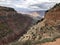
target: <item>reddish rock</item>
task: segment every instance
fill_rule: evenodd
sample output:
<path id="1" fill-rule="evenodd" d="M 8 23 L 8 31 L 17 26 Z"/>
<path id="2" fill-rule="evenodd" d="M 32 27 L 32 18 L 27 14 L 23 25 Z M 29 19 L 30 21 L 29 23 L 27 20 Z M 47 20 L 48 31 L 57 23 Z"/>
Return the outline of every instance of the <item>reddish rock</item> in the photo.
<path id="1" fill-rule="evenodd" d="M 47 11 L 45 15 L 46 23 L 50 25 L 55 25 L 59 23 L 60 23 L 60 4 L 55 5 L 52 9 L 51 9 Z"/>

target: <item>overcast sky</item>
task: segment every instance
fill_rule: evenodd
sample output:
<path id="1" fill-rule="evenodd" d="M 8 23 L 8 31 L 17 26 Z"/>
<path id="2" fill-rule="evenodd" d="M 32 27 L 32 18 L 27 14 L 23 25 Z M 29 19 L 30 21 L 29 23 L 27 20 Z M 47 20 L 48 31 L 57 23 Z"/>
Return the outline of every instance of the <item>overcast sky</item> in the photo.
<path id="1" fill-rule="evenodd" d="M 41 10 L 45 10 L 49 9 L 55 5 L 55 4 L 60 2 L 60 0 L 0 0 L 0 5 L 3 6 L 12 7 L 18 10 L 31 11 L 36 11 L 39 10 L 37 11 Z"/>

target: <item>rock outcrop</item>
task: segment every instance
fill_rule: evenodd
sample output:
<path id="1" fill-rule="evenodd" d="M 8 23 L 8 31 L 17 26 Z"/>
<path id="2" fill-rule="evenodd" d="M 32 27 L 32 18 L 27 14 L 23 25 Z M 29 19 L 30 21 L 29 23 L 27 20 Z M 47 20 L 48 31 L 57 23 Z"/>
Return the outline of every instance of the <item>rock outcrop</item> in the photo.
<path id="1" fill-rule="evenodd" d="M 51 9 L 47 11 L 45 15 L 46 23 L 53 26 L 54 25 L 56 25 L 60 23 L 60 3 L 58 4 L 57 4 Z"/>
<path id="2" fill-rule="evenodd" d="M 33 19 L 25 14 L 25 15 L 20 13 L 19 15 L 13 8 L 5 7 L 0 6 L 0 45 L 4 45 L 17 39 L 25 33 L 27 32 L 28 28 L 32 25 L 32 21 Z"/>
<path id="3" fill-rule="evenodd" d="M 27 33 L 22 36 L 22 37 L 20 37 L 20 39 L 17 41 L 16 42 L 13 42 L 11 44 L 8 45 L 27 45 L 30 44 L 30 43 L 34 45 L 36 45 L 37 43 L 39 43 L 39 45 L 40 45 L 41 43 L 45 43 L 45 42 L 52 42 L 52 41 L 55 41 L 56 38 L 60 38 L 60 4 L 56 4 L 54 7 L 47 11 L 47 10 L 45 16 L 43 20 L 39 22 L 38 20 L 38 23 L 36 23 L 35 25 L 32 26 L 32 27 L 30 27 L 30 29 L 27 31 L 27 27 L 29 27 L 29 25 L 31 25 L 32 22 L 31 21 L 33 20 L 30 17 L 27 16 L 23 16 L 22 14 L 19 14 L 15 11 L 16 13 L 13 14 L 13 15 L 9 14 L 5 16 L 5 15 L 2 16 L 2 15 L 0 16 L 0 27 L 2 28 L 0 29 L 1 30 L 0 33 L 1 33 L 1 36 L 0 36 L 1 38 L 0 38 L 1 40 L 0 40 L 0 43 L 1 45 L 4 45 L 5 43 L 11 42 L 13 40 L 17 39 L 17 38 L 27 31 Z M 2 34 L 6 34 L 6 35 L 2 35 Z M 5 24 L 7 24 L 6 26 Z M 3 33 L 1 33 L 1 32 L 3 32 Z M 7 32 L 7 33 L 4 33 Z M 7 28 L 5 29 L 5 28 Z M 2 30 L 4 30 L 2 31 Z M 2 25 L 1 24 L 2 24 Z M 4 25 L 3 24 L 4 24 Z M 7 31 L 8 30 L 8 31 Z M 2 37 L 1 36 L 2 36 Z M 27 42 L 26 41 L 27 41 Z M 26 42 L 26 43 L 25 42 Z"/>
<path id="4" fill-rule="evenodd" d="M 55 41 L 56 38 L 60 38 L 60 4 L 58 4 L 56 5 L 51 9 L 46 12 L 44 19 L 40 22 L 39 22 L 34 25 L 28 30 L 26 34 L 25 34 L 17 41 L 18 43 L 16 45 L 18 44 L 19 45 L 19 44 L 23 45 L 25 45 L 23 43 L 21 44 L 21 42 L 31 43 L 34 45 L 37 45 L 35 44 L 39 45 L 37 44 L 38 42 L 39 44 L 40 45 L 42 44 L 40 43 L 51 42 Z M 25 42 L 27 41 L 32 41 L 30 42 Z"/>

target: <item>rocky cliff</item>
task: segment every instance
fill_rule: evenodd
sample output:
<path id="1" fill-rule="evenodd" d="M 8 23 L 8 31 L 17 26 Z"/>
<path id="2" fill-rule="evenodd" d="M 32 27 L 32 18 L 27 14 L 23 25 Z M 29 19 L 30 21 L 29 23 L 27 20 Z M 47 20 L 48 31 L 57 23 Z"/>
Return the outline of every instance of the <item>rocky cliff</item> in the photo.
<path id="1" fill-rule="evenodd" d="M 18 11 L 16 11 L 12 8 L 8 7 L 4 7 L 0 6 L 0 45 L 4 45 L 17 39 L 25 33 L 26 33 L 26 32 L 31 25 L 32 25 L 32 21 L 33 19 L 25 14 L 25 15 L 20 13 L 20 14 L 16 12 Z"/>
<path id="2" fill-rule="evenodd" d="M 51 9 L 47 11 L 45 15 L 46 23 L 50 25 L 56 25 L 60 23 L 60 3 L 58 4 L 57 4 Z"/>
<path id="3" fill-rule="evenodd" d="M 16 44 L 17 45 L 42 45 L 42 43 L 48 42 L 52 42 L 56 40 L 56 38 L 60 38 L 60 4 L 56 4 L 54 7 L 47 11 L 46 12 L 46 13 L 43 20 L 42 20 L 31 27 L 27 32 L 27 33 L 22 36 L 14 45 Z M 11 45 L 13 45 L 12 43 Z M 48 43 L 48 45 L 49 45 L 49 44 Z M 52 45 L 52 44 L 51 43 L 51 45 Z"/>

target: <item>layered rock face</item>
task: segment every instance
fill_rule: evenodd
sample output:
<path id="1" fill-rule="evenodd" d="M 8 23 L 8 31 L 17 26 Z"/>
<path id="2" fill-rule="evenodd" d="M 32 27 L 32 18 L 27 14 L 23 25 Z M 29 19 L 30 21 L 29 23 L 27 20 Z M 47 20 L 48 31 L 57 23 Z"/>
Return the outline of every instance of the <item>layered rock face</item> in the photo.
<path id="1" fill-rule="evenodd" d="M 26 42 L 26 43 L 32 43 L 32 45 L 36 45 L 37 44 L 37 45 L 41 45 L 41 43 L 45 43 L 45 42 L 52 42 L 55 41 L 56 38 L 60 38 L 60 4 L 55 5 L 53 8 L 47 11 L 43 20 L 37 23 L 34 25 L 27 32 L 26 34 L 23 35 L 17 42 L 18 42 L 16 45 L 18 44 L 19 45 L 21 44 L 21 45 L 25 45 L 22 42 L 24 42 L 25 43 Z M 31 42 L 28 42 L 28 41 L 31 41 Z M 38 42 L 39 44 L 37 44 Z M 27 41 L 27 42 L 26 41 Z M 21 43 L 22 43 L 22 44 Z M 48 44 L 49 45 L 49 44 Z"/>
<path id="2" fill-rule="evenodd" d="M 48 10 L 48 12 L 46 12 L 45 19 L 46 19 L 46 23 L 50 25 L 55 25 L 60 23 L 60 4 L 56 4 L 52 9 Z"/>
<path id="3" fill-rule="evenodd" d="M 25 33 L 26 33 L 27 29 L 32 25 L 32 21 L 33 19 L 25 14 L 26 15 L 20 14 L 18 14 L 13 8 L 5 7 L 0 6 L 0 45 L 4 45 L 17 39 Z"/>

